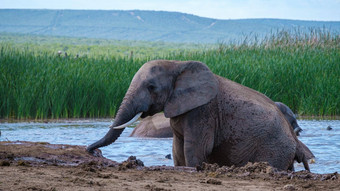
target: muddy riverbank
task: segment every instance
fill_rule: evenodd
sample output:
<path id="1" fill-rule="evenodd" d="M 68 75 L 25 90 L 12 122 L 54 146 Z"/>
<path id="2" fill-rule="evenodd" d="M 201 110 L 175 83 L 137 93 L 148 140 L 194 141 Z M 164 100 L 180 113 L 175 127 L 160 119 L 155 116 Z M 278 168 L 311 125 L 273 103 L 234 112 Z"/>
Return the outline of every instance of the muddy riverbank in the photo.
<path id="1" fill-rule="evenodd" d="M 250 163 L 244 167 L 219 167 L 215 165 L 206 164 L 197 168 L 158 166 L 144 167 L 142 162 L 134 157 L 129 157 L 127 161 L 120 163 L 101 157 L 94 157 L 85 152 L 85 146 L 53 144 L 42 142 L 0 142 L 0 190 L 115 190 L 340 190 L 340 178 L 338 173 L 320 174 L 310 173 L 305 171 L 293 172 L 279 172 L 264 163 Z M 100 152 L 97 152 L 97 156 L 100 156 Z"/>
<path id="2" fill-rule="evenodd" d="M 94 120 L 70 120 L 54 122 L 29 122 L 8 123 L 10 122 L 0 123 L 0 130 L 1 132 L 0 141 L 16 141 L 47 142 L 53 144 L 88 145 L 98 140 L 106 134 L 111 121 L 102 119 Z M 340 145 L 338 140 L 340 140 L 340 120 L 298 120 L 299 125 L 303 130 L 299 138 L 302 142 L 308 146 L 316 157 L 314 163 L 310 164 L 311 171 L 318 174 L 332 173 L 336 171 L 340 172 Z M 101 148 L 103 156 L 111 160 L 122 162 L 132 155 L 143 161 L 145 166 L 155 166 L 160 165 L 173 166 L 173 161 L 171 157 L 172 151 L 172 138 L 147 138 L 129 137 L 134 128 L 126 128 L 117 141 L 109 146 Z M 295 163 L 296 171 L 305 169 L 301 163 Z M 327 129 L 331 126 L 331 130 Z"/>

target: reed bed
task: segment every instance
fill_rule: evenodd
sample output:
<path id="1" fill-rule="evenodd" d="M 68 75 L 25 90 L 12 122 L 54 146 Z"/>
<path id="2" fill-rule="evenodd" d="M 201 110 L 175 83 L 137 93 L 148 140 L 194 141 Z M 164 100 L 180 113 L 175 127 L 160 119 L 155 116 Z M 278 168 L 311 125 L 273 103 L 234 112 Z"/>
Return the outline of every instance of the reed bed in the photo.
<path id="1" fill-rule="evenodd" d="M 206 63 L 214 73 L 220 75 L 254 89 L 263 93 L 273 100 L 282 102 L 286 104 L 296 113 L 302 115 L 315 116 L 338 116 L 340 112 L 340 35 L 322 30 L 311 30 L 310 33 L 291 32 L 285 31 L 278 31 L 260 41 L 243 41 L 240 45 L 226 44 L 221 43 L 219 48 L 208 51 L 198 52 L 187 52 L 177 55 L 173 55 L 168 58 L 182 60 L 198 60 Z"/>
<path id="2" fill-rule="evenodd" d="M 56 55 L 55 50 L 38 51 L 33 49 L 18 47 L 14 44 L 0 43 L 0 118 L 32 119 L 59 118 L 113 117 L 117 110 L 133 76 L 143 63 L 154 59 L 197 60 L 206 63 L 214 73 L 220 75 L 264 93 L 274 101 L 280 101 L 288 105 L 295 112 L 301 115 L 336 116 L 340 115 L 340 42 L 339 35 L 323 31 L 312 31 L 308 34 L 295 34 L 285 31 L 280 31 L 259 41 L 244 41 L 239 44 L 229 44 L 221 43 L 215 48 L 199 50 L 184 50 L 170 51 L 163 54 L 152 55 L 152 53 L 136 57 L 132 56 L 110 55 L 106 53 L 91 57 L 60 57 Z"/>
<path id="3" fill-rule="evenodd" d="M 115 113 L 135 72 L 137 71 L 144 61 L 137 59 L 132 59 L 121 57 L 81 58 L 80 59 L 59 57 L 54 54 L 45 52 L 38 54 L 27 49 L 23 50 L 19 50 L 8 46 L 2 46 L 0 56 L 0 98 L 1 102 L 0 107 L 0 117 L 25 119 L 26 118 L 71 118 L 100 117 L 113 116 Z"/>

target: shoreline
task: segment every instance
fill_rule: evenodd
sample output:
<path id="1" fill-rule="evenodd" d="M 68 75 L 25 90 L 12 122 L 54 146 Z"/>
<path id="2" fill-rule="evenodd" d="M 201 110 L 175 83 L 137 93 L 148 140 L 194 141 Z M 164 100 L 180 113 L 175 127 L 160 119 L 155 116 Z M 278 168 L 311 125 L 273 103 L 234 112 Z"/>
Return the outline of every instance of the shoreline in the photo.
<path id="1" fill-rule="evenodd" d="M 318 174 L 305 171 L 289 172 L 291 171 L 278 171 L 267 164 L 262 162 L 258 163 L 249 163 L 242 167 L 221 167 L 215 164 L 204 164 L 196 168 L 188 167 L 154 166 L 148 167 L 144 167 L 143 162 L 132 156 L 125 161 L 120 163 L 101 157 L 95 157 L 87 153 L 84 146 L 53 144 L 37 142 L 0 142 L 0 190 L 111 190 L 162 190 L 166 191 L 175 190 L 335 190 L 340 189 L 340 177 L 337 172 L 326 174 Z M 100 156 L 100 151 L 99 149 L 97 155 Z"/>
<path id="2" fill-rule="evenodd" d="M 47 123 L 62 123 L 75 122 L 79 121 L 82 122 L 86 121 L 91 122 L 95 121 L 108 122 L 112 122 L 114 119 L 114 117 L 104 117 L 102 118 L 61 118 L 55 119 L 51 118 L 43 119 L 22 119 L 8 118 L 0 119 L 0 123 L 13 123 L 28 122 Z M 301 116 L 297 116 L 297 120 L 340 120 L 340 116 L 312 116 L 314 115 L 308 116 L 303 116 L 305 115 Z"/>

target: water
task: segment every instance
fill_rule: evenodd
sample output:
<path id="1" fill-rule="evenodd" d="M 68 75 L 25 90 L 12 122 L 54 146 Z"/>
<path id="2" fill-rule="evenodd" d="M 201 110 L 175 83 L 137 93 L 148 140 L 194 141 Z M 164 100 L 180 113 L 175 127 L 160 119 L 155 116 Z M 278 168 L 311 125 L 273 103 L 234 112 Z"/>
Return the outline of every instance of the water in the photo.
<path id="1" fill-rule="evenodd" d="M 81 120 L 79 121 L 69 121 L 49 123 L 19 122 L 21 123 L 0 123 L 0 128 L 1 132 L 0 141 L 14 141 L 18 140 L 23 141 L 46 142 L 54 144 L 88 145 L 102 138 L 106 133 L 111 122 L 107 120 Z M 340 172 L 340 120 L 299 120 L 298 122 L 303 130 L 299 139 L 309 147 L 316 157 L 316 162 L 310 165 L 311 171 L 317 173 L 327 173 Z M 101 149 L 104 156 L 115 161 L 122 162 L 132 155 L 143 161 L 146 166 L 159 165 L 164 165 L 173 166 L 173 161 L 164 157 L 172 152 L 172 138 L 161 139 L 155 138 L 140 138 L 128 137 L 133 128 L 126 128 L 119 139 L 115 143 Z M 303 165 L 296 163 L 295 166 L 296 170 L 304 170 Z M 327 130 L 328 125 L 332 127 L 332 130 Z"/>

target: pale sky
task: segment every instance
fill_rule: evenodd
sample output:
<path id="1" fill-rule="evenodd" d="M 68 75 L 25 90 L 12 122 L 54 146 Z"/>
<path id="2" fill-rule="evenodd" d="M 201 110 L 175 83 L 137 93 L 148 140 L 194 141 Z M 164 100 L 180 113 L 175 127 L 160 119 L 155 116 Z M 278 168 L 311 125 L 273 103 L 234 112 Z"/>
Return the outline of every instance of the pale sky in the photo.
<path id="1" fill-rule="evenodd" d="M 193 14 L 199 16 L 220 19 L 233 19 L 256 18 L 278 18 L 283 19 L 306 20 L 329 21 L 340 21 L 340 0 L 209 0 L 126 0 L 0 0 L 0 9 L 14 8 L 19 9 L 69 9 L 100 10 L 147 10 L 168 11 L 172 11 Z"/>

